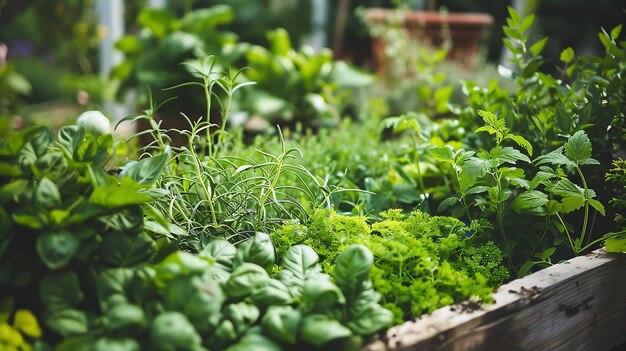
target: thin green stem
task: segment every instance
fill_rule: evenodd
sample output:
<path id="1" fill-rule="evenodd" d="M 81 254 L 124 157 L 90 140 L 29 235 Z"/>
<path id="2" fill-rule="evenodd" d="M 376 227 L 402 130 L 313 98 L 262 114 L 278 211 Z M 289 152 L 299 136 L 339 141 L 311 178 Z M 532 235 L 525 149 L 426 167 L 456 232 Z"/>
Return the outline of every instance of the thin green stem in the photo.
<path id="1" fill-rule="evenodd" d="M 587 229 L 589 214 L 589 209 L 588 186 L 585 178 L 579 166 L 578 165 L 575 167 L 583 183 L 584 193 L 584 213 L 583 224 L 580 238 L 578 242 L 576 243 L 577 255 L 582 251 L 581 246 L 585 239 L 587 233 Z"/>
<path id="2" fill-rule="evenodd" d="M 570 246 L 576 255 L 579 252 L 576 252 L 576 249 L 572 240 L 569 232 L 567 229 L 567 227 L 561 216 L 557 213 L 556 214 L 557 217 L 561 223 L 563 227 L 569 242 Z"/>

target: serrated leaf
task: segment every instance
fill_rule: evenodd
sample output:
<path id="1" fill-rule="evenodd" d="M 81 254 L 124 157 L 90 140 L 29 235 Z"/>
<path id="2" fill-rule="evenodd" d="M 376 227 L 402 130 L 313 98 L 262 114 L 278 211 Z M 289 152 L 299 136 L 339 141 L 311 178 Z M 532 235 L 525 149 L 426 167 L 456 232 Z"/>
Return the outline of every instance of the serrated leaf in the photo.
<path id="1" fill-rule="evenodd" d="M 556 195 L 564 197 L 579 197 L 584 200 L 584 189 L 575 184 L 569 180 L 564 178 L 557 181 L 557 182 L 546 188 L 548 191 Z"/>
<path id="2" fill-rule="evenodd" d="M 581 208 L 584 204 L 584 199 L 581 197 L 566 197 L 562 199 L 561 204 L 562 204 L 561 213 L 566 214 L 572 212 Z"/>
<path id="3" fill-rule="evenodd" d="M 584 131 L 580 130 L 570 137 L 564 146 L 564 153 L 566 157 L 577 164 L 587 161 L 591 158 L 592 146 L 590 141 L 587 135 Z"/>
<path id="4" fill-rule="evenodd" d="M 492 149 L 489 153 L 492 158 L 501 161 L 499 162 L 504 162 L 514 164 L 518 161 L 522 161 L 530 163 L 531 162 L 529 158 L 518 150 L 512 147 L 504 147 L 497 146 Z"/>
<path id="5" fill-rule="evenodd" d="M 574 166 L 575 164 L 563 154 L 563 147 L 560 147 L 545 155 L 539 156 L 533 161 L 538 165 L 546 164 L 559 165 Z"/>
<path id="6" fill-rule="evenodd" d="M 533 150 L 532 146 L 528 140 L 527 141 L 524 137 L 517 135 L 509 134 L 505 136 L 505 139 L 511 139 L 521 147 L 522 147 L 527 151 L 530 156 L 532 156 L 533 152 Z"/>
<path id="7" fill-rule="evenodd" d="M 430 155 L 436 160 L 441 162 L 445 162 L 450 164 L 454 164 L 454 155 L 452 149 L 449 147 L 438 147 L 429 150 Z"/>
<path id="8" fill-rule="evenodd" d="M 522 193 L 515 198 L 511 204 L 511 208 L 518 213 L 528 213 L 527 209 L 528 210 L 542 209 L 540 208 L 549 202 L 548 195 L 539 191 L 534 190 L 530 190 Z M 534 213 L 535 211 L 531 211 Z"/>
<path id="9" fill-rule="evenodd" d="M 543 183 L 544 184 L 548 181 L 555 177 L 555 175 L 554 174 L 543 171 L 538 171 L 535 176 L 531 181 L 529 185 L 529 189 L 534 189 L 538 186 Z"/>

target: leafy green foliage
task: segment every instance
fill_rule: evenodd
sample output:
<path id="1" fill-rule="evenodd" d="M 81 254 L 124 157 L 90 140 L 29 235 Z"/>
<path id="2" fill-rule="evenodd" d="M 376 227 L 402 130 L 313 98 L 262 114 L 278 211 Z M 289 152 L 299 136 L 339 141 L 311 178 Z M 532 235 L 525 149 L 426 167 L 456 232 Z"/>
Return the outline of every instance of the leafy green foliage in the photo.
<path id="1" fill-rule="evenodd" d="M 374 265 L 371 272 L 373 288 L 382 294 L 385 306 L 394 312 L 394 321 L 397 323 L 448 304 L 473 296 L 489 302 L 491 289 L 508 278 L 508 273 L 502 265 L 502 253 L 492 242 L 482 243 L 477 232 L 486 229 L 476 221 L 469 227 L 452 217 L 433 217 L 421 212 L 415 212 L 406 217 L 398 210 L 391 210 L 381 214 L 383 221 L 369 225 L 363 217 L 344 216 L 319 210 L 312 216 L 308 225 L 289 224 L 272 234 L 279 253 L 288 249 L 290 245 L 303 244 L 310 245 L 320 254 L 322 267 L 333 276 L 337 284 L 355 286 L 350 282 L 366 272 L 363 266 L 343 266 L 339 258 L 335 259 L 339 253 L 353 243 L 361 244 L 372 250 Z M 362 294 L 357 288 L 350 296 Z M 370 312 L 354 310 L 358 314 Z M 330 265 L 334 260 L 335 266 Z"/>
<path id="2" fill-rule="evenodd" d="M 89 134 L 80 126 L 61 127 L 55 139 L 48 129 L 37 127 L 23 130 L 0 144 L 0 257 L 0 298 L 14 297 L 16 308 L 27 306 L 39 315 L 46 315 L 46 325 L 52 329 L 67 328 L 65 335 L 86 330 L 82 323 L 84 315 L 74 311 L 92 293 L 89 276 L 107 268 L 118 267 L 133 267 L 150 260 L 157 250 L 152 239 L 143 232 L 143 213 L 140 206 L 153 198 L 147 194 L 147 187 L 126 177 L 118 178 L 105 172 L 105 166 L 113 157 L 116 147 L 111 134 Z M 134 167 L 138 174 L 159 173 L 164 166 L 148 160 Z"/>
<path id="3" fill-rule="evenodd" d="M 561 243 L 564 235 L 572 251 L 577 254 L 596 244 L 586 242 L 590 206 L 601 214 L 605 214 L 604 206 L 597 200 L 595 192 L 589 188 L 580 167 L 588 165 L 598 165 L 598 161 L 592 158 L 592 145 L 585 131 L 579 131 L 567 139 L 564 145 L 549 153 L 539 156 L 532 162 L 539 169 L 518 165 L 522 162 L 527 164 L 531 163 L 530 158 L 513 147 L 499 145 L 506 140 L 511 140 L 531 155 L 532 147 L 525 138 L 511 133 L 504 118 L 498 117 L 491 112 L 479 110 L 479 114 L 483 119 L 485 126 L 478 128 L 477 132 L 487 132 L 495 137 L 495 146 L 488 151 L 477 152 L 461 149 L 454 152 L 448 148 L 435 148 L 430 150 L 432 156 L 443 163 L 451 166 L 456 173 L 457 187 L 457 194 L 441 202 L 438 211 L 444 211 L 451 207 L 462 207 L 468 220 L 476 218 L 474 207 L 479 209 L 479 217 L 494 220 L 499 237 L 499 242 L 508 258 L 510 268 L 516 270 L 520 268 L 518 275 L 524 275 L 534 264 L 551 264 L 549 257 L 556 252 L 546 235 L 550 230 L 558 237 L 552 242 Z M 524 216 L 545 216 L 545 226 L 536 228 L 540 233 L 528 252 L 518 249 L 513 252 L 513 247 L 533 230 L 527 227 L 521 234 L 514 228 L 523 221 Z M 583 223 L 580 231 L 575 238 L 562 216 L 583 208 Z M 578 186 L 569 179 L 564 171 L 575 172 L 580 178 L 584 186 Z M 540 261 L 532 260 L 539 248 L 550 255 L 540 255 Z M 527 177 L 527 172 L 523 167 L 536 173 L 534 178 Z M 556 168 L 544 166 L 548 163 Z"/>
<path id="4" fill-rule="evenodd" d="M 333 61 L 331 49 L 324 49 L 316 53 L 309 46 L 297 50 L 293 48 L 289 34 L 285 29 L 280 28 L 267 32 L 268 48 L 256 45 L 249 48 L 245 54 L 247 70 L 243 73 L 248 79 L 258 84 L 243 95 L 242 107 L 246 110 L 262 116 L 272 122 L 292 125 L 299 123 L 307 127 L 333 127 L 338 124 L 343 112 L 334 110 L 341 107 L 334 103 L 336 99 L 351 89 L 368 87 L 374 80 L 370 74 L 360 71 L 346 63 Z"/>
<path id="5" fill-rule="evenodd" d="M 531 33 L 535 15 L 523 16 L 510 7 L 506 26 L 504 43 L 510 52 L 511 69 L 499 69 L 505 77 L 504 83 L 494 80 L 484 88 L 473 82 L 465 82 L 463 90 L 468 99 L 468 105 L 453 108 L 466 128 L 476 129 L 475 118 L 477 111 L 487 110 L 504 119 L 504 127 L 527 140 L 537 154 L 542 155 L 543 160 L 551 159 L 551 164 L 559 164 L 570 170 L 573 165 L 597 165 L 587 170 L 585 176 L 589 184 L 593 184 L 598 199 L 610 199 L 618 189 L 616 184 L 604 182 L 604 174 L 608 171 L 615 154 L 626 147 L 624 128 L 626 81 L 622 73 L 626 68 L 626 43 L 618 41 L 622 25 L 609 30 L 603 30 L 597 35 L 604 50 L 598 55 L 582 55 L 569 48 L 562 50 L 557 66 L 549 66 L 541 54 L 549 38 L 542 38 L 533 43 Z M 588 229 L 596 238 L 604 232 L 614 230 L 615 226 L 608 215 L 608 219 L 597 218 Z M 579 196 L 565 200 L 565 207 L 571 210 L 586 206 Z M 473 145 L 481 148 L 485 145 L 492 145 L 493 141 L 483 139 Z M 587 202 L 599 211 L 604 211 L 595 198 Z M 507 83 L 514 83 L 512 88 L 504 89 Z M 533 170 L 521 165 L 528 174 Z M 588 143 L 590 139 L 594 144 L 593 151 Z M 568 146 L 562 150 L 558 150 L 568 141 Z M 567 140 L 561 136 L 572 137 Z"/>
<path id="6" fill-rule="evenodd" d="M 267 235 L 259 233 L 249 243 L 238 248 L 220 239 L 210 242 L 198 256 L 183 252 L 173 253 L 156 265 L 143 265 L 137 269 L 117 268 L 103 271 L 97 280 L 98 301 L 101 311 L 77 311 L 75 316 L 67 315 L 54 320 L 54 330 L 67 338 L 58 346 L 67 345 L 79 346 L 125 344 L 156 350 L 245 350 L 249 349 L 272 350 L 300 349 L 315 350 L 332 345 L 352 345 L 345 350 L 358 350 L 363 340 L 390 324 L 392 316 L 390 312 L 378 304 L 379 296 L 373 291 L 369 275 L 373 262 L 371 251 L 355 244 L 336 257 L 336 266 L 343 278 L 332 282 L 329 276 L 322 273 L 315 252 L 309 247 L 301 245 L 294 246 L 285 253 L 280 266 L 274 266 L 274 247 L 266 244 Z M 268 268 L 249 262 L 253 260 L 270 263 Z M 359 267 L 359 274 L 355 276 L 348 274 L 353 267 Z M 267 273 L 268 269 L 279 272 L 274 279 Z M 76 318 L 81 319 L 81 328 L 77 328 Z M 80 318 L 80 314 L 86 314 L 86 319 Z"/>
<path id="7" fill-rule="evenodd" d="M 29 350 L 33 348 L 32 341 L 41 339 L 42 335 L 42 330 L 36 317 L 31 311 L 24 309 L 14 310 L 14 303 L 13 299 L 7 298 L 0 299 L 0 348 L 3 350 Z"/>

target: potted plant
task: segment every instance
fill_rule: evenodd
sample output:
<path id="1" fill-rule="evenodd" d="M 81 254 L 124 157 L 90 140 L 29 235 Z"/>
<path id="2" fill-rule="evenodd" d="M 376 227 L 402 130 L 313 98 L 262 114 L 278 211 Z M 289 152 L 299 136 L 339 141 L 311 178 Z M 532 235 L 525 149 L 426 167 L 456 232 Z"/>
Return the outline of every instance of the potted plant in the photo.
<path id="1" fill-rule="evenodd" d="M 429 1 L 426 11 L 418 10 L 409 6 L 407 0 L 397 0 L 395 9 L 373 8 L 365 10 L 365 20 L 370 28 L 373 39 L 373 50 L 376 70 L 379 74 L 385 72 L 389 64 L 403 53 L 398 50 L 408 50 L 417 43 L 434 47 L 442 47 L 447 49 L 447 58 L 468 69 L 473 69 L 477 64 L 477 60 L 484 29 L 492 25 L 494 20 L 490 14 L 482 13 L 436 11 L 436 1 Z"/>

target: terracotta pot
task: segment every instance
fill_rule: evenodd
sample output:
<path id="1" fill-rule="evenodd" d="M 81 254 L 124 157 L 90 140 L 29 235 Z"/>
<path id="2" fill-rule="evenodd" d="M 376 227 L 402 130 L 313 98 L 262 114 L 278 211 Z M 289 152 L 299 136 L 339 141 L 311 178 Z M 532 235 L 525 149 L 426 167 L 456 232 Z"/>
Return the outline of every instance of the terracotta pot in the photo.
<path id="1" fill-rule="evenodd" d="M 450 13 L 414 11 L 407 11 L 403 13 L 405 28 L 409 31 L 410 35 L 421 42 L 425 42 L 439 48 L 447 37 L 452 40 L 452 46 L 447 58 L 470 70 L 476 67 L 478 54 L 484 30 L 493 24 L 494 20 L 490 14 L 478 13 Z M 372 25 L 387 25 L 396 12 L 392 9 L 372 8 L 366 11 L 366 18 Z M 376 36 L 373 40 L 373 49 L 377 73 L 385 72 L 387 59 L 385 53 L 385 45 L 384 39 Z"/>

